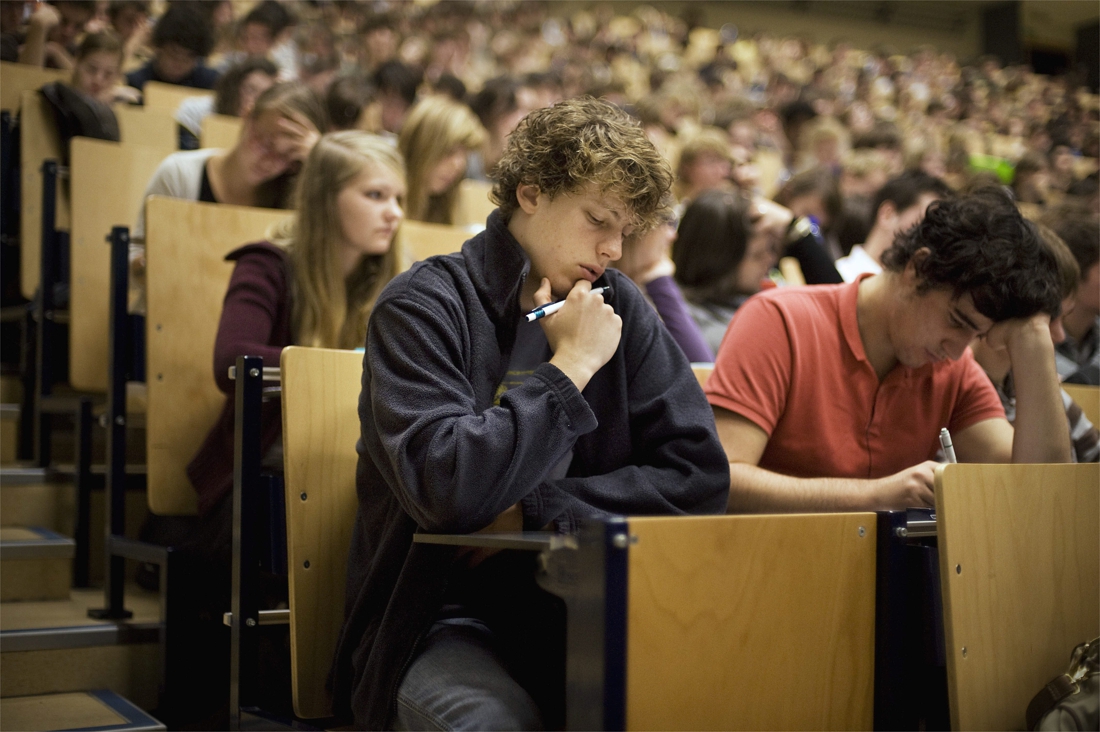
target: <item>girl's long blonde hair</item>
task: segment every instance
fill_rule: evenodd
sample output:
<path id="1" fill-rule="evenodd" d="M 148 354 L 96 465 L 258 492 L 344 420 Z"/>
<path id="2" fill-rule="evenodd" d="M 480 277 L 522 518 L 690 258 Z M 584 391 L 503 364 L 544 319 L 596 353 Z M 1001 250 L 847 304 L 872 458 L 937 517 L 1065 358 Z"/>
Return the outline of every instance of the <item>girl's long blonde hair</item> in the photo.
<path id="1" fill-rule="evenodd" d="M 370 166 L 384 166 L 404 179 L 405 167 L 400 154 L 384 138 L 357 131 L 346 131 L 324 135 L 311 151 L 300 173 L 296 193 L 297 215 L 277 227 L 270 239 L 287 247 L 292 270 L 292 324 L 295 343 L 306 346 L 349 349 L 364 346 L 369 314 L 381 290 L 400 270 L 403 261 L 396 236 L 385 254 L 363 256 L 358 266 L 345 278 L 342 272 L 338 248 L 343 233 L 336 199 L 344 188 Z"/>
<path id="2" fill-rule="evenodd" d="M 447 224 L 453 224 L 453 213 L 458 191 L 457 183 L 441 194 L 432 196 L 427 186 L 427 177 L 435 166 L 458 146 L 473 151 L 485 142 L 486 132 L 469 107 L 442 96 L 430 96 L 421 100 L 412 108 L 400 132 L 398 146 L 409 167 L 408 174 L 407 216 L 411 220 Z"/>

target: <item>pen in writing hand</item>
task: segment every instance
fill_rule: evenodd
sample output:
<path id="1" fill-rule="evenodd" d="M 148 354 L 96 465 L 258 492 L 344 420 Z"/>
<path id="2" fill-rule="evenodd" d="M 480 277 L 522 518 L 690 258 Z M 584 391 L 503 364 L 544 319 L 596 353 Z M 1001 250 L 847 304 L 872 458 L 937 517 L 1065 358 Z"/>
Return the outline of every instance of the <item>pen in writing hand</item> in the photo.
<path id="1" fill-rule="evenodd" d="M 939 437 L 942 448 L 948 463 L 957 463 L 957 461 L 950 434 L 946 427 L 941 429 Z"/>
<path id="2" fill-rule="evenodd" d="M 566 301 L 561 300 L 538 307 L 525 315 L 526 322 L 530 323 L 554 313 L 563 307 Z M 611 286 L 605 286 L 592 289 L 591 294 L 602 294 L 606 296 L 611 290 Z"/>

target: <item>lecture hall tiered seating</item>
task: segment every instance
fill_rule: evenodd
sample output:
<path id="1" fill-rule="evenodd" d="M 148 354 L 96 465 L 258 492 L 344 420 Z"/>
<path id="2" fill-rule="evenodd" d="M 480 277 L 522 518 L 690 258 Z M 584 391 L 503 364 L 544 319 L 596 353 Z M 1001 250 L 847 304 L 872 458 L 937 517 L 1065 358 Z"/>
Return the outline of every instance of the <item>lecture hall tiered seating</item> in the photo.
<path id="1" fill-rule="evenodd" d="M 232 374 L 237 405 L 233 593 L 218 636 L 229 678 L 227 715 L 188 719 L 192 681 L 179 673 L 180 554 L 144 534 L 193 525 L 198 499 L 185 470 L 224 404 L 210 368 L 234 248 L 263 238 L 291 212 L 143 195 L 159 163 L 180 148 L 180 104 L 211 104 L 197 135 L 201 148 L 233 148 L 243 119 L 215 107 L 215 91 L 151 81 L 140 105 L 113 104 L 120 142 L 76 136 L 66 144 L 40 87 L 72 73 L 4 60 L 0 67 L 3 126 L 3 368 L 0 397 L 0 729 L 322 729 L 347 724 L 335 718 L 325 684 L 344 615 L 344 584 L 354 515 L 362 352 L 291 346 L 276 364 L 240 359 Z M 628 517 L 586 524 L 579 534 L 417 535 L 416 541 L 541 554 L 541 584 L 568 607 L 565 720 L 567 729 L 890 729 L 940 724 L 956 729 L 1019 729 L 1031 697 L 1065 667 L 1071 648 L 1100 634 L 1100 470 L 1094 465 L 944 465 L 937 470 L 935 509 L 887 512 L 693 517 Z M 498 72 L 525 78 L 530 110 L 547 75 L 557 98 L 587 91 L 630 105 L 671 163 L 702 126 L 729 130 L 734 171 L 769 198 L 797 173 L 820 164 L 841 181 L 874 175 L 880 165 L 924 166 L 934 157 L 954 187 L 1012 168 L 1048 135 L 1045 199 L 1020 204 L 1036 220 L 1063 202 L 1095 207 L 1100 104 L 1094 76 L 1071 77 L 1074 32 L 1097 27 L 1095 2 L 1061 3 L 1031 58 L 996 59 L 1013 49 L 979 46 L 979 26 L 996 22 L 995 9 L 955 2 L 895 4 L 871 17 L 853 3 L 695 3 L 683 19 L 635 2 L 586 8 L 552 2 L 541 4 L 408 3 L 377 19 L 370 3 L 287 3 L 297 16 L 268 49 L 283 75 L 323 89 L 340 73 L 373 74 L 392 54 L 417 69 L 420 94 L 445 93 L 454 79 L 471 95 Z M 398 232 L 404 266 L 458 250 L 493 209 L 488 181 L 468 178 L 459 184 L 452 225 L 405 220 Z M 221 71 L 245 57 L 238 34 L 255 2 L 203 2 L 220 28 L 208 65 Z M 144 321 L 129 313 L 129 236 L 139 210 L 146 212 Z M 284 470 L 273 480 L 260 455 L 261 403 L 281 399 Z M 288 687 L 278 709 L 266 708 L 265 666 L 286 667 Z M 1100 387 L 1065 384 L 1092 424 L 1100 423 Z M 126 43 L 126 72 L 155 56 L 151 38 Z M 859 156 L 860 133 L 893 128 L 896 141 Z M 793 126 L 797 100 L 817 116 L 799 147 Z M 777 281 L 804 284 L 797 259 L 777 260 Z M 260 596 L 272 580 L 285 588 L 287 602 L 268 607 Z M 380 101 L 359 119 L 390 119 Z M 837 158 L 806 140 L 836 140 Z M 712 365 L 692 364 L 702 387 Z M 737 133 L 749 126 L 755 138 L 747 148 Z"/>

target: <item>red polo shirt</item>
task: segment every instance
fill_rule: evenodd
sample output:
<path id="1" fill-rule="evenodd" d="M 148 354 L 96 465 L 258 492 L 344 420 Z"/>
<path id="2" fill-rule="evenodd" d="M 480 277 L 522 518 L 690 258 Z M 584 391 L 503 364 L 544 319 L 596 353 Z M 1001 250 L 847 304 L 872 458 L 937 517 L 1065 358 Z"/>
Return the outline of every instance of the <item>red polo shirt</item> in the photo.
<path id="1" fill-rule="evenodd" d="M 710 404 L 738 413 L 761 427 L 771 436 L 758 466 L 771 471 L 797 477 L 877 478 L 890 475 L 936 456 L 942 426 L 955 434 L 980 421 L 1005 416 L 996 391 L 969 351 L 958 361 L 945 361 L 912 369 L 899 364 L 880 381 L 864 350 L 857 323 L 857 283 L 776 289 L 755 295 L 738 310 L 724 339 L 705 389 Z"/>

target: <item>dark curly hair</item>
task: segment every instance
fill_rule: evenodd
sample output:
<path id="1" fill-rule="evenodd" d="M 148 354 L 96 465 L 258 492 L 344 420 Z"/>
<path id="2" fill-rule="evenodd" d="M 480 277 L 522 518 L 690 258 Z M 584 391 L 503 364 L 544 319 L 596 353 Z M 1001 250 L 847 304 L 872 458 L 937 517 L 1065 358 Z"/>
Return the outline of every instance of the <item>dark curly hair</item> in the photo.
<path id="1" fill-rule="evenodd" d="M 966 196 L 933 202 L 921 223 L 896 238 L 893 246 L 882 255 L 885 270 L 901 273 L 912 261 L 917 278 L 919 294 L 933 289 L 950 290 L 956 299 L 970 293 L 977 311 L 996 322 L 1029 317 L 1041 311 L 1056 315 L 1060 312 L 1062 286 L 1056 260 L 1048 247 L 1044 246 L 1035 225 L 1025 220 L 1003 190 L 991 188 L 977 191 Z"/>
<path id="2" fill-rule="evenodd" d="M 156 48 L 161 48 L 169 44 L 175 44 L 191 52 L 201 58 L 205 58 L 214 47 L 214 34 L 207 18 L 199 8 L 188 3 L 183 4 L 177 3 L 171 5 L 157 22 L 153 30 L 152 45 Z"/>
<path id="3" fill-rule="evenodd" d="M 630 210 L 631 223 L 639 234 L 653 229 L 668 217 L 668 207 L 665 199 L 673 180 L 671 168 L 633 119 L 620 109 L 603 101 L 584 96 L 529 113 L 510 136 L 502 158 L 493 171 L 494 187 L 490 199 L 498 205 L 502 216 L 507 221 L 518 207 L 516 192 L 519 185 L 535 185 L 552 199 L 559 194 L 575 192 L 587 184 L 594 184 L 601 193 L 620 199 Z"/>

